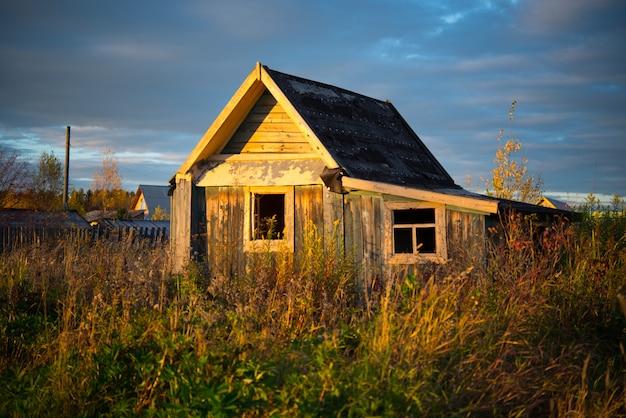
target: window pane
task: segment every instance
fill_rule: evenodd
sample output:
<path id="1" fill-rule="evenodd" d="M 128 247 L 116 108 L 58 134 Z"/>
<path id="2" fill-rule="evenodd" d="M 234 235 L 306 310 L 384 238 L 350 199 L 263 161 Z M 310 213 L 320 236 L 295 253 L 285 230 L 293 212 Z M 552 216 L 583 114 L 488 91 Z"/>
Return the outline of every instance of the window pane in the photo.
<path id="1" fill-rule="evenodd" d="M 412 228 L 394 228 L 394 253 L 413 253 L 414 249 L 412 235 Z"/>
<path id="2" fill-rule="evenodd" d="M 425 209 L 410 209 L 394 210 L 394 224 L 416 224 L 431 223 L 435 223 L 435 210 L 432 208 L 427 208 Z"/>
<path id="3" fill-rule="evenodd" d="M 429 228 L 416 228 L 416 241 L 418 245 L 422 243 L 422 246 L 418 248 L 418 252 L 423 253 L 436 253 L 436 245 L 435 230 L 434 226 Z"/>
<path id="4" fill-rule="evenodd" d="M 284 215 L 285 207 L 285 194 L 254 194 L 254 239 L 282 239 L 285 223 Z"/>

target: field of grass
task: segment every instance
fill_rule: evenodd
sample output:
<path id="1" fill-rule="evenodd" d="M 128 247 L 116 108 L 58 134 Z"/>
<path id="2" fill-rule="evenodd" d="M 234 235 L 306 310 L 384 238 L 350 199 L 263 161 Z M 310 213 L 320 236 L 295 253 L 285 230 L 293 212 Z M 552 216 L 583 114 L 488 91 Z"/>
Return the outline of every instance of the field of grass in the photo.
<path id="1" fill-rule="evenodd" d="M 586 219 L 574 226 L 560 222 L 540 235 L 528 233 L 526 223 L 516 222 L 494 233 L 489 245 L 490 261 L 478 266 L 461 259 L 417 274 L 390 273 L 378 288 L 361 289 L 354 284 L 357 267 L 323 246 L 314 229 L 309 230 L 306 249 L 301 254 L 263 253 L 251 260 L 246 277 L 210 277 L 199 263 L 190 264 L 185 274 L 173 275 L 168 249 L 130 241 L 94 243 L 77 239 L 42 243 L 0 254 L 0 416 L 436 416 L 502 416 L 607 417 L 626 416 L 626 308 L 621 292 L 626 283 L 626 220 L 603 217 Z"/>

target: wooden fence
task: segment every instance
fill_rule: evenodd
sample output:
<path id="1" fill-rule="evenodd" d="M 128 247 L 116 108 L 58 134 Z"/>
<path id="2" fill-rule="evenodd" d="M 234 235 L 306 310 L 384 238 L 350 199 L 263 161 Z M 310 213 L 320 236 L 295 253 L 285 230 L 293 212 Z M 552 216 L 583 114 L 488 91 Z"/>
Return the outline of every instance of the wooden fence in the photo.
<path id="1" fill-rule="evenodd" d="M 167 242 L 169 238 L 169 232 L 167 228 L 163 227 L 144 227 L 122 226 L 117 226 L 115 227 L 98 227 L 94 228 L 94 239 L 117 240 L 126 240 L 130 239 L 134 241 L 139 240 L 143 242 L 147 241 L 153 244 Z"/>
<path id="2" fill-rule="evenodd" d="M 102 239 L 111 241 L 128 240 L 138 243 L 148 243 L 152 245 L 168 242 L 168 228 L 148 227 L 135 228 L 131 227 L 101 228 L 71 228 L 37 227 L 13 226 L 0 226 L 0 252 L 10 251 L 14 249 L 29 245 L 49 243 L 53 241 L 75 241 L 82 240 L 93 241 Z"/>
<path id="3" fill-rule="evenodd" d="M 89 228 L 65 228 L 41 227 L 6 226 L 0 226 L 0 251 L 7 251 L 29 245 L 39 244 L 56 240 L 89 240 L 93 238 L 93 231 Z"/>

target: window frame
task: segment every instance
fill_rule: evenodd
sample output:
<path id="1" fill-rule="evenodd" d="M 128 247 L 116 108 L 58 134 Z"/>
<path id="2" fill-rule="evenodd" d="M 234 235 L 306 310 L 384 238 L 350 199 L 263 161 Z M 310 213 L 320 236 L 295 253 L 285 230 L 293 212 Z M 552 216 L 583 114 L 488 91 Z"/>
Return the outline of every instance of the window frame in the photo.
<path id="1" fill-rule="evenodd" d="M 387 262 L 391 264 L 414 264 L 424 262 L 444 262 L 447 258 L 445 218 L 445 204 L 441 204 L 429 202 L 385 202 L 385 245 L 387 257 Z M 394 210 L 409 210 L 412 209 L 434 209 L 435 223 L 423 223 L 424 227 L 435 227 L 435 252 L 429 253 L 414 252 L 410 253 L 395 253 L 394 226 Z M 414 234 L 416 224 L 408 224 Z"/>
<path id="2" fill-rule="evenodd" d="M 294 191 L 293 186 L 263 186 L 261 187 L 247 187 L 245 192 L 244 211 L 244 229 L 243 233 L 244 241 L 244 249 L 249 252 L 276 251 L 286 248 L 293 250 L 294 246 Z M 254 233 L 255 224 L 254 221 L 254 202 L 256 194 L 280 194 L 284 195 L 284 228 L 281 239 L 254 239 Z"/>

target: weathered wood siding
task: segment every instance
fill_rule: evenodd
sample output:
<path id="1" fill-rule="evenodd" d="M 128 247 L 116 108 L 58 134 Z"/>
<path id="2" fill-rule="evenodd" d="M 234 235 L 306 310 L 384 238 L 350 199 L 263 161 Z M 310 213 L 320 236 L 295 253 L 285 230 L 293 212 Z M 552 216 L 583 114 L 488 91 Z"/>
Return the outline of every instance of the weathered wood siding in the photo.
<path id="1" fill-rule="evenodd" d="M 301 248 L 304 240 L 304 232 L 311 221 L 319 233 L 323 238 L 324 228 L 323 203 L 323 186 L 319 185 L 309 185 L 307 186 L 298 186 L 294 188 L 294 227 L 295 249 Z"/>
<path id="2" fill-rule="evenodd" d="M 365 286 L 381 276 L 384 262 L 383 200 L 380 195 L 354 193 L 343 195 L 328 192 L 322 185 L 294 186 L 294 241 L 296 253 L 303 247 L 305 229 L 311 223 L 316 227 L 318 234 L 323 237 L 325 247 L 329 248 L 331 242 L 334 238 L 337 252 L 345 251 L 346 256 L 354 257 L 355 262 L 360 266 L 360 285 Z M 205 192 L 206 200 L 207 250 L 206 255 L 208 264 L 214 274 L 229 276 L 245 274 L 247 259 L 244 247 L 244 211 L 246 192 L 244 187 L 206 187 Z"/>
<path id="3" fill-rule="evenodd" d="M 244 120 L 230 140 L 221 152 L 223 154 L 254 153 L 310 153 L 314 152 L 309 142 L 282 107 L 267 90 L 259 99 Z"/>
<path id="4" fill-rule="evenodd" d="M 358 285 L 364 290 L 374 282 L 382 278 L 384 263 L 384 202 L 382 196 L 377 194 L 353 192 L 344 196 L 344 226 L 346 254 L 354 256 L 354 261 L 360 268 Z"/>
<path id="5" fill-rule="evenodd" d="M 345 251 L 346 256 L 352 257 L 359 268 L 359 287 L 363 290 L 385 279 L 383 275 L 403 266 L 393 265 L 386 266 L 385 250 L 386 246 L 384 195 L 364 192 L 353 192 L 343 195 L 328 192 L 323 185 L 294 186 L 293 214 L 294 240 L 295 253 L 301 250 L 304 240 L 304 232 L 311 222 L 324 240 L 325 247 L 330 248 L 331 239 L 335 239 L 337 251 Z M 244 243 L 244 225 L 246 188 L 241 186 L 205 187 L 206 219 L 206 256 L 208 264 L 214 274 L 230 277 L 245 274 L 248 261 Z M 448 261 L 461 257 L 466 260 L 470 257 L 478 264 L 484 257 L 484 245 L 485 221 L 483 215 L 446 209 L 446 240 Z"/>
<path id="6" fill-rule="evenodd" d="M 244 187 L 205 187 L 206 206 L 207 264 L 212 269 L 213 273 L 230 277 L 245 273 L 245 258 L 243 242 L 244 205 L 245 193 Z"/>
<path id="7" fill-rule="evenodd" d="M 176 187 L 173 192 L 171 203 L 170 225 L 171 231 L 171 246 L 173 253 L 173 265 L 174 271 L 180 271 L 189 263 L 191 240 L 192 193 L 192 181 L 190 176 L 177 176 L 175 180 L 176 182 Z"/>
<path id="8" fill-rule="evenodd" d="M 472 261 L 476 267 L 484 260 L 485 252 L 485 216 L 480 214 L 447 209 L 446 212 L 446 225 L 447 237 L 448 259 L 455 260 Z"/>
<path id="9" fill-rule="evenodd" d="M 206 256 L 209 267 L 213 269 L 213 273 L 226 276 L 241 275 L 245 273 L 247 262 L 247 257 L 244 247 L 244 224 L 246 191 L 245 187 L 206 187 L 205 191 L 206 201 L 206 239 L 207 245 Z M 314 224 L 318 232 L 324 236 L 327 232 L 324 221 L 323 200 L 323 186 L 319 185 L 294 186 L 294 232 L 296 249 L 301 248 L 304 236 L 304 232 L 310 221 Z"/>

